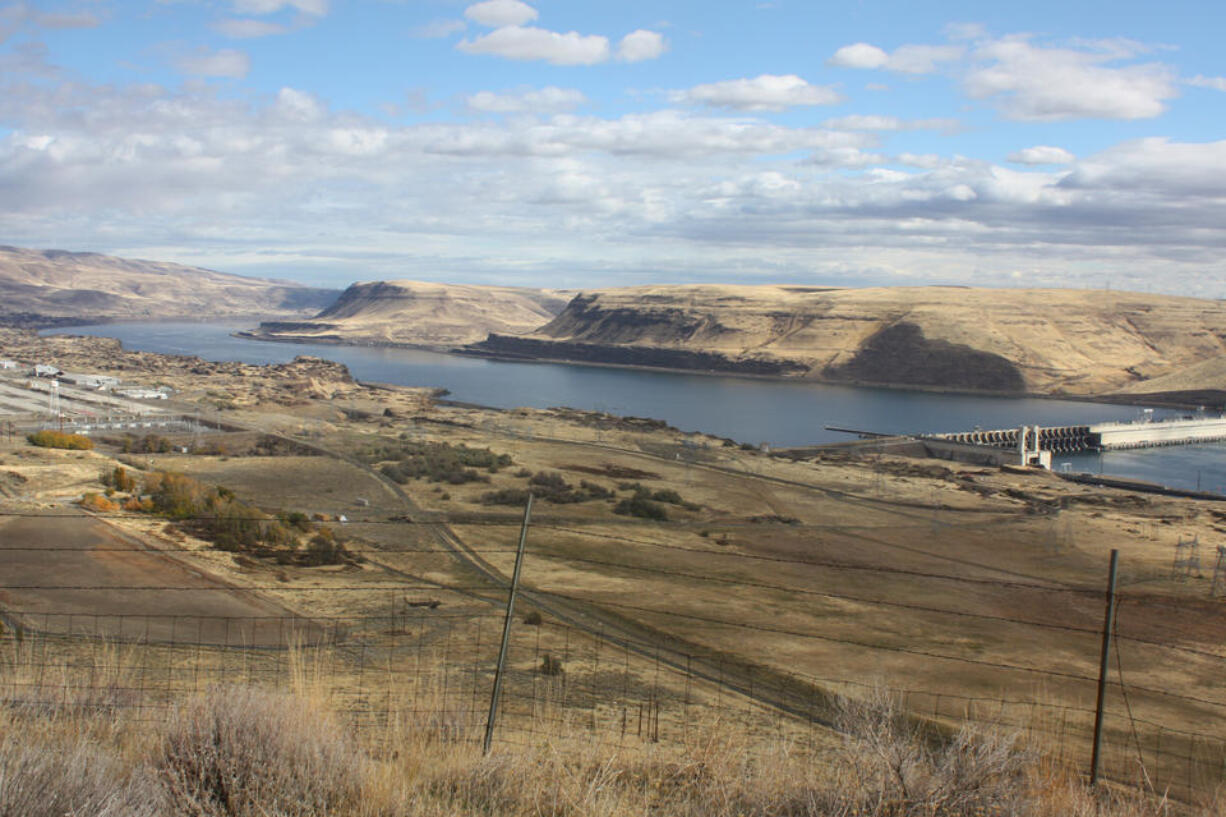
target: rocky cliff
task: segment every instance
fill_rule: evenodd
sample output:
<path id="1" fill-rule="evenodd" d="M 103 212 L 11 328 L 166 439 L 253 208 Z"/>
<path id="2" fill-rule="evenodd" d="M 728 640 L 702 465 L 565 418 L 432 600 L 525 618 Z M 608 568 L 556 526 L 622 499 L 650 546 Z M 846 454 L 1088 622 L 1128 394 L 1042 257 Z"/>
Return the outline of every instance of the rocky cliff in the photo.
<path id="1" fill-rule="evenodd" d="M 470 348 L 478 354 L 803 377 L 820 380 L 976 391 L 1087 394 L 1146 391 L 1146 381 L 1165 377 L 1169 383 L 1197 380 L 1197 388 L 1226 388 L 1226 368 L 1205 364 L 1226 353 L 1226 304 L 1198 299 L 1101 291 L 997 289 L 946 287 L 836 289 L 778 286 L 694 286 L 639 287 L 581 293 L 552 321 L 533 332 L 516 336 L 495 334 Z M 1215 372 L 1222 383 L 1201 383 L 1193 374 Z"/>
<path id="2" fill-rule="evenodd" d="M 171 263 L 127 259 L 97 254 L 0 246 L 0 324 L 36 326 L 116 320 L 151 320 L 310 315 L 334 301 L 336 290 L 314 289 L 289 282 L 245 277 Z"/>
<path id="3" fill-rule="evenodd" d="M 479 341 L 490 334 L 511 335 L 531 331 L 550 321 L 565 307 L 569 294 L 553 290 L 433 283 L 410 281 L 353 283 L 331 307 L 308 320 L 267 322 L 245 335 L 260 339 L 343 343 L 347 344 L 409 346 L 446 349 Z"/>

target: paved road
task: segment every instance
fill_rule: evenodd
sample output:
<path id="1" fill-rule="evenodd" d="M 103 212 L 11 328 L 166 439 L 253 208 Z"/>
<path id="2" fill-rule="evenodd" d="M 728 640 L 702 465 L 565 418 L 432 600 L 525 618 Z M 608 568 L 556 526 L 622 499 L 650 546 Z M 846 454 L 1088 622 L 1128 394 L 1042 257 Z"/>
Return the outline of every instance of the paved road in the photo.
<path id="1" fill-rule="evenodd" d="M 48 516 L 0 518 L 0 609 L 9 623 L 40 632 L 92 635 L 116 640 L 274 648 L 290 643 L 312 644 L 327 636 L 322 627 L 310 621 L 292 619 L 290 612 L 272 602 L 193 569 L 162 552 L 147 548 L 115 532 L 110 526 L 85 514 L 71 514 L 66 510 Z"/>

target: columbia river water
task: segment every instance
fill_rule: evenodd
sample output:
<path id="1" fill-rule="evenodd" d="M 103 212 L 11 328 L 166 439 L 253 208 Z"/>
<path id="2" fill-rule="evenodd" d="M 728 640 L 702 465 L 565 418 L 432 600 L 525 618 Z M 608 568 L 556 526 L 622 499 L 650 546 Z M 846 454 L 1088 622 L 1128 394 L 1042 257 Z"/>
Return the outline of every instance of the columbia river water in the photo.
<path id="1" fill-rule="evenodd" d="M 701 431 L 745 442 L 790 446 L 842 441 L 853 437 L 825 429 L 828 425 L 890 433 L 912 433 L 1014 428 L 1023 425 L 1068 425 L 1137 418 L 1140 410 L 1134 407 L 1066 400 L 980 396 L 553 363 L 510 362 L 406 349 L 251 341 L 231 335 L 243 326 L 197 323 L 118 323 L 105 325 L 56 328 L 51 333 L 114 337 L 132 350 L 195 355 L 213 361 L 231 360 L 252 363 L 286 362 L 298 355 L 313 355 L 344 363 L 358 379 L 399 385 L 447 388 L 451 399 L 503 408 L 564 406 L 661 419 L 685 431 Z M 1056 457 L 1056 468 L 1067 461 L 1073 470 L 1132 477 L 1173 487 L 1226 493 L 1226 444 L 1211 444 Z"/>

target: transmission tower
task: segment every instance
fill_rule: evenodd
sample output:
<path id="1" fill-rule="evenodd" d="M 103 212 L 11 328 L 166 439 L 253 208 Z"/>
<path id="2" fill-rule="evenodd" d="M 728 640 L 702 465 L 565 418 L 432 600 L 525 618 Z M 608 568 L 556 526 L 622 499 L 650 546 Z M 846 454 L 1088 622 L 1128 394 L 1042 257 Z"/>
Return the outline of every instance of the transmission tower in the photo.
<path id="1" fill-rule="evenodd" d="M 1217 559 L 1214 571 L 1213 579 L 1210 590 L 1210 597 L 1226 596 L 1226 547 L 1219 545 L 1217 548 Z"/>
<path id="2" fill-rule="evenodd" d="M 1172 578 L 1182 582 L 1191 576 L 1194 570 L 1197 578 L 1202 577 L 1199 555 L 1199 546 L 1198 535 L 1182 535 L 1175 546 L 1175 554 L 1173 565 Z"/>

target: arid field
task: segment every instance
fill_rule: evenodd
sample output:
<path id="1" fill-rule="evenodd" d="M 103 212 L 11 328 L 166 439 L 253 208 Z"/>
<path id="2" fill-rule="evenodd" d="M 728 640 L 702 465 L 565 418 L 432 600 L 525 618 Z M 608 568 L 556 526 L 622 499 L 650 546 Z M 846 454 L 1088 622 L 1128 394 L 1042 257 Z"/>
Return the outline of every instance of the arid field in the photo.
<path id="1" fill-rule="evenodd" d="M 560 409 L 503 411 L 445 404 L 426 391 L 365 388 L 321 362 L 236 370 L 159 358 L 158 378 L 182 386 L 182 406 L 221 426 L 190 433 L 97 433 L 91 451 L 31 447 L 20 434 L 0 444 L 0 551 L 11 698 L 26 701 L 51 676 L 66 689 L 113 689 L 153 720 L 218 683 L 280 688 L 309 669 L 315 696 L 366 739 L 406 722 L 464 748 L 482 740 L 515 550 L 528 492 L 534 496 L 495 744 L 504 754 L 522 747 L 591 744 L 592 770 L 632 750 L 670 764 L 716 739 L 808 756 L 845 750 L 847 701 L 889 701 L 909 727 L 945 742 L 965 726 L 1011 735 L 1074 778 L 1088 768 L 1109 551 L 1121 553 L 1119 608 L 1106 697 L 1104 775 L 1115 784 L 1190 808 L 1215 797 L 1226 758 L 1221 685 L 1226 606 L 1213 596 L 1210 546 L 1226 524 L 1226 505 L 1076 485 L 1044 472 L 1007 471 L 885 455 L 863 446 L 847 446 L 796 460 L 642 420 Z M 299 539 L 274 545 L 220 539 L 202 512 L 162 513 L 140 506 L 167 474 L 244 505 L 265 530 L 294 519 Z M 1202 570 L 1174 572 L 1175 543 L 1194 536 L 1202 545 Z M 54 338 L 64 360 L 85 363 L 91 351 Z"/>

